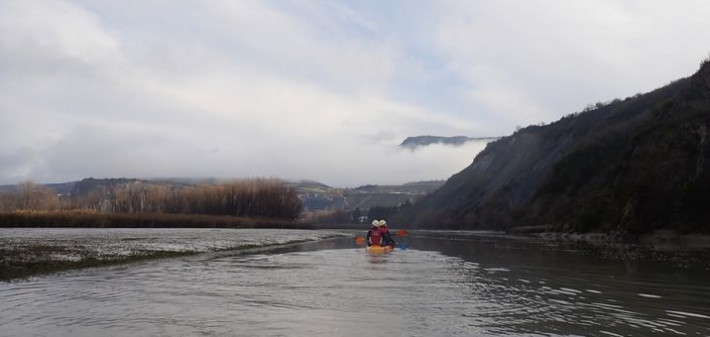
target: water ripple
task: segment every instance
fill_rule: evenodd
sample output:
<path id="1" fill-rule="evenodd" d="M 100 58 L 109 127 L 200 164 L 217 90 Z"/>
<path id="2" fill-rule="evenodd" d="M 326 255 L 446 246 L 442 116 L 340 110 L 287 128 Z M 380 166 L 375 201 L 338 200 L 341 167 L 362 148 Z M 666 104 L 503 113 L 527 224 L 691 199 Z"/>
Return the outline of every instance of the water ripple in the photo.
<path id="1" fill-rule="evenodd" d="M 489 255 L 490 247 L 471 247 L 465 238 L 448 244 L 465 257 L 412 248 L 381 256 L 371 256 L 361 249 L 311 249 L 312 243 L 287 251 L 263 254 L 170 259 L 135 265 L 93 269 L 36 279 L 30 282 L 0 285 L 0 317 L 1 335 L 145 336 L 162 335 L 178 336 L 217 335 L 362 336 L 363 331 L 376 331 L 375 335 L 439 336 L 460 335 L 487 336 L 629 336 L 710 335 L 710 294 L 707 275 L 692 274 L 684 283 L 661 272 L 655 273 L 628 274 L 614 265 L 601 265 L 594 261 L 583 263 L 576 259 L 566 264 L 558 255 L 546 256 L 535 263 L 526 252 L 506 251 L 520 256 Z M 351 240 L 334 240 L 343 248 L 348 248 Z M 557 260 L 555 267 L 544 261 Z"/>

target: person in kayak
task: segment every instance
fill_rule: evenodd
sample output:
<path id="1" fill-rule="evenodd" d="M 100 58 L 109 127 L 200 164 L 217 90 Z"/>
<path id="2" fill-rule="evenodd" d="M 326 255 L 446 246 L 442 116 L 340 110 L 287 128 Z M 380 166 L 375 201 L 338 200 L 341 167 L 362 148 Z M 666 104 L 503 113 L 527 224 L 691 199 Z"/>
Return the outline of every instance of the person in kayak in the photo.
<path id="1" fill-rule="evenodd" d="M 375 245 L 382 246 L 383 240 L 382 232 L 380 230 L 380 224 L 379 220 L 373 220 L 372 222 L 372 226 L 368 232 L 367 231 L 366 240 L 367 246 Z"/>
<path id="2" fill-rule="evenodd" d="M 382 237 L 383 245 L 386 246 L 390 246 L 395 247 L 398 245 L 392 237 L 385 220 L 380 220 L 379 223 L 381 225 L 377 228 L 380 230 Z"/>
<path id="3" fill-rule="evenodd" d="M 366 237 L 366 241 L 368 246 L 374 245 L 383 246 L 390 246 L 395 247 L 397 244 L 392 237 L 386 224 L 386 220 L 372 220 L 372 226 L 368 232 Z"/>

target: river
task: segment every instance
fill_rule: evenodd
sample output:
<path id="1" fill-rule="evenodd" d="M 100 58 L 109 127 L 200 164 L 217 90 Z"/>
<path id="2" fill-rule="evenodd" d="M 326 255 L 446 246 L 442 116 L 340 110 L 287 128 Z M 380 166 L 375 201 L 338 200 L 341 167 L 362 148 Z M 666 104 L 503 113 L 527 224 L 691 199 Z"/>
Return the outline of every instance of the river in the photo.
<path id="1" fill-rule="evenodd" d="M 386 255 L 374 256 L 355 246 L 353 238 L 332 238 L 269 248 L 249 254 L 224 252 L 150 261 L 142 263 L 74 271 L 0 285 L 0 336 L 401 336 L 710 336 L 710 276 L 704 258 L 693 255 L 663 258 L 627 253 L 623 250 L 612 253 L 549 241 L 472 232 L 415 232 L 399 240 L 408 247 Z"/>

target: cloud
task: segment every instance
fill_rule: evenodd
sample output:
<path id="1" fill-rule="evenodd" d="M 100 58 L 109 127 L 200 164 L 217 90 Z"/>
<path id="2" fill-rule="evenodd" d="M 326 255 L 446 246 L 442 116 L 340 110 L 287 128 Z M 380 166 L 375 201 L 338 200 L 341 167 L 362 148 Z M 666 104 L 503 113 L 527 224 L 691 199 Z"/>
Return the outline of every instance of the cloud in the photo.
<path id="1" fill-rule="evenodd" d="M 101 29 L 99 19 L 93 15 L 72 4 L 61 1 L 37 1 L 31 0 L 26 2 L 4 1 L 0 3 L 3 19 L 0 23 L 0 47 L 3 53 L 4 59 L 9 55 L 11 61 L 17 62 L 12 66 L 19 67 L 24 71 L 32 70 L 19 66 L 43 64 L 48 66 L 55 65 L 59 61 L 83 63 L 89 64 L 106 61 L 117 49 L 117 41 Z M 43 68 L 36 70 L 46 71 L 51 69 Z"/>
<path id="2" fill-rule="evenodd" d="M 272 176 L 295 179 L 308 178 L 339 186 L 446 178 L 467 166 L 483 144 L 457 148 L 433 147 L 414 153 L 395 150 L 405 137 L 428 134 L 446 136 L 502 136 L 517 126 L 552 121 L 587 104 L 654 88 L 691 72 L 702 56 L 710 30 L 706 21 L 686 17 L 692 11 L 709 7 L 702 2 L 662 9 L 666 2 L 574 2 L 541 1 L 423 2 L 417 6 L 401 3 L 214 1 L 173 2 L 161 1 L 0 0 L 0 183 L 13 183 L 23 179 L 58 181 L 95 177 L 217 176 L 222 177 Z M 680 52 L 665 52 L 667 45 Z"/>
<path id="3" fill-rule="evenodd" d="M 436 45 L 440 53 L 446 55 L 453 72 L 460 75 L 468 90 L 461 91 L 463 98 L 486 113 L 502 117 L 511 124 L 516 120 L 521 125 L 553 120 L 564 114 L 580 110 L 587 104 L 652 90 L 674 79 L 692 74 L 701 58 L 708 53 L 707 46 L 710 24 L 692 13 L 710 10 L 710 4 L 702 1 L 693 1 L 680 6 L 670 1 L 549 1 L 500 1 L 480 2 L 460 1 L 450 8 L 437 31 Z"/>

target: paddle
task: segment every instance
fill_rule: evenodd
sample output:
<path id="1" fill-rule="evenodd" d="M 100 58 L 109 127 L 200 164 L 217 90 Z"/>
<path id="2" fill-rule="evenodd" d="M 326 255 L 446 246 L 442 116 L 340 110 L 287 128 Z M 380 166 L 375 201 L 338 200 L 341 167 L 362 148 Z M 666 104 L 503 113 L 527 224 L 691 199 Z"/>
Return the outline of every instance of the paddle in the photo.
<path id="1" fill-rule="evenodd" d="M 395 233 L 396 236 L 404 236 L 408 235 L 408 232 L 402 228 Z M 401 249 L 402 250 L 406 250 L 408 247 L 404 244 L 400 242 L 398 242 L 396 246 L 396 247 Z"/>

